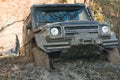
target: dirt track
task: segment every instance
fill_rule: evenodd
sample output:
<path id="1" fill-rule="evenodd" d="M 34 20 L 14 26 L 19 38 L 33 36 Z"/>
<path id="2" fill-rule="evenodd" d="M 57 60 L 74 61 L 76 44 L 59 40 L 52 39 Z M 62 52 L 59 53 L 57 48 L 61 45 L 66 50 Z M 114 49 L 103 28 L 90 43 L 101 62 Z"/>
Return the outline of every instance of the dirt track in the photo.
<path id="1" fill-rule="evenodd" d="M 87 60 L 85 59 L 71 59 L 73 60 L 67 59 L 60 59 L 54 60 L 54 64 L 53 64 L 55 69 L 47 70 L 48 69 L 43 69 L 36 67 L 34 67 L 34 63 L 22 64 L 24 63 L 12 63 L 6 60 L 0 60 L 0 80 L 119 80 L 120 78 L 120 65 L 116 65 L 107 61 L 102 57 L 97 56 L 97 58 L 93 56 L 93 57 L 88 58 Z"/>

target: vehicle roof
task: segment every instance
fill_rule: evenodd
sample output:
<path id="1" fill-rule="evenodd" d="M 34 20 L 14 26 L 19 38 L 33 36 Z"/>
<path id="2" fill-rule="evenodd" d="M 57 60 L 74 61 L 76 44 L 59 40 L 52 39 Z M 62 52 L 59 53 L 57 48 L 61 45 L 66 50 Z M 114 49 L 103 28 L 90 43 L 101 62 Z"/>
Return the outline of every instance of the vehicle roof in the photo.
<path id="1" fill-rule="evenodd" d="M 85 7 L 85 4 L 82 4 L 79 3 L 75 4 L 35 4 L 31 7 Z"/>

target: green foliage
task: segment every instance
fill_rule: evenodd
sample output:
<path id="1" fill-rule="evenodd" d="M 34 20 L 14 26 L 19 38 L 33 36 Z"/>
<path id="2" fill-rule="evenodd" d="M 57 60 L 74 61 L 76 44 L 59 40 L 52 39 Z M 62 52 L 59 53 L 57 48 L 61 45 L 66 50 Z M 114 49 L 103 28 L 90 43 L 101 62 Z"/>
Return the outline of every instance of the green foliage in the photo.
<path id="1" fill-rule="evenodd" d="M 106 15 L 105 16 L 105 20 L 107 20 L 112 26 L 113 24 L 112 30 L 115 31 L 115 32 L 120 39 L 119 35 L 120 37 L 120 26 L 119 28 L 120 24 L 120 8 L 119 3 L 120 5 L 120 0 L 95 0 L 93 1 L 97 2 L 97 5 L 98 3 L 101 8 L 103 12 L 102 14 Z"/>
<path id="2" fill-rule="evenodd" d="M 100 22 L 104 22 L 105 17 L 104 16 L 102 13 L 103 13 L 101 8 L 99 4 L 95 2 L 93 2 L 92 5 L 92 7 L 94 15 L 95 20 L 99 21 Z"/>
<path id="3" fill-rule="evenodd" d="M 104 22 L 104 16 L 103 15 L 99 15 L 95 14 L 95 16 L 94 16 L 96 20 L 100 22 Z"/>
<path id="4" fill-rule="evenodd" d="M 59 0 L 60 3 L 67 3 L 67 0 Z"/>

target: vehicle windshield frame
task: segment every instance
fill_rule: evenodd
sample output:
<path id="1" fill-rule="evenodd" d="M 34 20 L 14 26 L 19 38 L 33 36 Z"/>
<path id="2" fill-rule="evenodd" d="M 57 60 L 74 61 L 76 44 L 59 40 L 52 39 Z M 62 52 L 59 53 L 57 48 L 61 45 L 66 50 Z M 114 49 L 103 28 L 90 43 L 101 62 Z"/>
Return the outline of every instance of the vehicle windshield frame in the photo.
<path id="1" fill-rule="evenodd" d="M 58 22 L 69 21 L 74 20 L 87 21 L 91 19 L 88 18 L 88 14 L 86 13 L 86 9 L 84 8 L 75 8 L 71 9 L 71 8 L 66 9 L 68 8 L 64 9 L 60 9 L 62 8 L 58 9 L 57 8 L 55 9 L 50 9 L 52 8 L 48 9 L 38 10 L 38 12 L 36 14 L 37 22 L 40 23 L 51 23 Z M 82 16 L 80 15 L 84 16 L 84 19 L 79 17 Z M 57 18 L 52 19 L 54 16 L 57 16 Z M 46 18 L 50 18 L 52 20 L 50 20 Z M 58 14 L 60 15 L 62 16 L 58 16 Z M 68 16 L 69 18 L 68 20 L 67 18 Z M 73 18 L 77 17 L 76 18 L 76 19 Z M 74 19 L 69 19 L 71 18 L 72 18 Z M 60 18 L 63 17 L 65 18 Z M 64 14 L 61 14 L 62 13 Z M 72 16 L 74 17 L 71 17 Z"/>

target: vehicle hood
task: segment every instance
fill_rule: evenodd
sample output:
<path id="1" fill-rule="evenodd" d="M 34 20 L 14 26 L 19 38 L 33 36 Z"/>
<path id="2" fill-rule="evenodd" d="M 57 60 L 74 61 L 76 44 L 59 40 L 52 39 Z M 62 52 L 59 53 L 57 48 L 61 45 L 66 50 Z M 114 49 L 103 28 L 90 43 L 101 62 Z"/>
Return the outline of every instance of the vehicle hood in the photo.
<path id="1" fill-rule="evenodd" d="M 90 26 L 88 25 L 92 26 L 96 25 L 94 26 L 99 25 L 99 22 L 95 21 L 65 21 L 63 22 L 50 23 L 46 24 L 48 26 L 60 25 L 63 26 L 67 26 L 71 25 L 69 26 L 76 25 L 83 25 Z"/>

